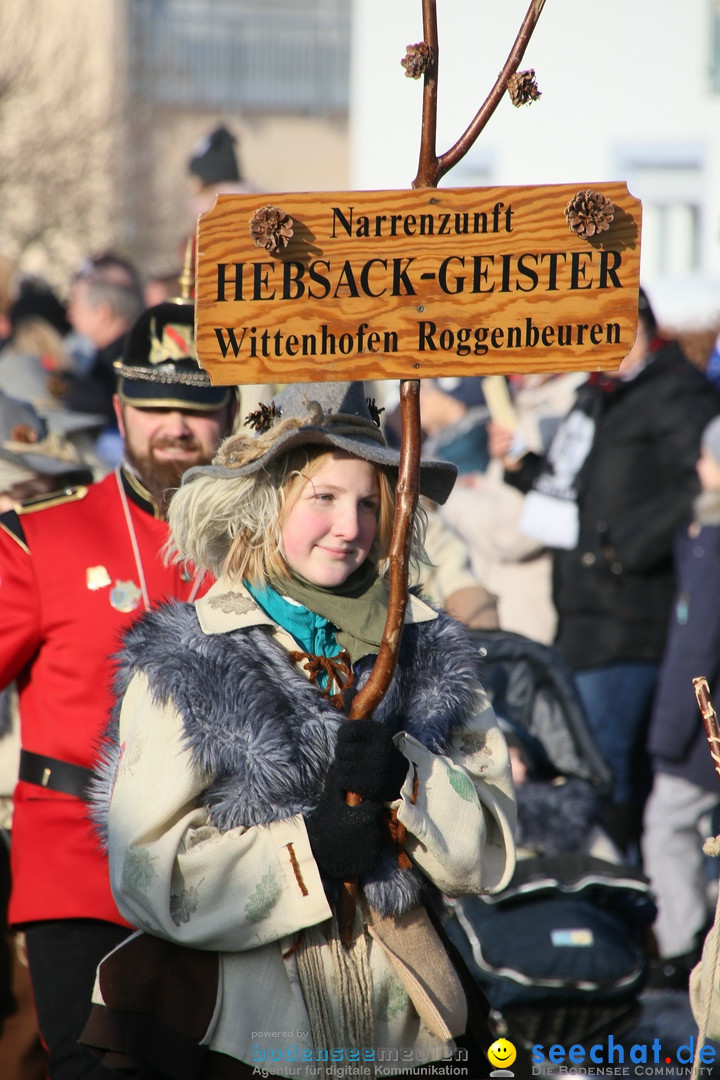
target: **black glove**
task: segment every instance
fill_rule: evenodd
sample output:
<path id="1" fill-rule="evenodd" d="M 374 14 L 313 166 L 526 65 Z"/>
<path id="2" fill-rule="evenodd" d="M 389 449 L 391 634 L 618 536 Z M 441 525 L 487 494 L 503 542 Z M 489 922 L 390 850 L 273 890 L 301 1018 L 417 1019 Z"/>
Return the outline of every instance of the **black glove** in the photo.
<path id="1" fill-rule="evenodd" d="M 384 838 L 383 809 L 380 803 L 372 801 L 363 802 L 356 807 L 346 804 L 344 788 L 338 782 L 337 770 L 332 768 L 318 807 L 306 817 L 306 826 L 314 858 L 321 869 L 327 876 L 346 880 L 367 874 L 376 863 Z"/>
<path id="2" fill-rule="evenodd" d="M 396 747 L 386 726 L 373 719 L 364 718 L 343 723 L 338 731 L 335 759 L 338 781 L 344 790 L 356 792 L 364 799 L 385 802 L 398 798 L 409 767 L 409 762 Z"/>

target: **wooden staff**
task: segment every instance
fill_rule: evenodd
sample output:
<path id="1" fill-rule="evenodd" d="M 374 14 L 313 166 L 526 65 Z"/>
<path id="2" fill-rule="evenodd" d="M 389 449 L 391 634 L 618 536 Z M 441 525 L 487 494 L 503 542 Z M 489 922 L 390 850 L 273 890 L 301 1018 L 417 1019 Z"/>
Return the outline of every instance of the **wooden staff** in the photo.
<path id="1" fill-rule="evenodd" d="M 716 773 L 720 779 L 720 730 L 716 713 L 712 702 L 706 677 L 697 677 L 692 680 L 696 697 L 705 729 L 711 755 Z"/>
<path id="2" fill-rule="evenodd" d="M 367 682 L 353 701 L 348 719 L 353 720 L 369 716 L 385 695 L 395 670 L 408 599 L 408 570 L 413 524 L 418 499 L 421 432 L 419 396 L 420 380 L 400 380 L 401 413 L 401 445 L 398 483 L 396 490 L 396 513 L 390 555 L 388 614 L 379 653 Z M 439 181 L 470 149 L 495 110 L 520 62 L 546 1 L 532 0 L 512 48 L 491 92 L 466 130 L 449 150 L 439 158 L 436 151 L 438 43 L 436 0 L 422 0 L 423 34 L 432 58 L 424 74 L 422 126 L 418 172 L 412 186 L 416 188 L 437 187 Z M 338 900 L 338 923 L 341 940 L 348 949 L 352 941 L 357 893 L 357 881 L 348 881 L 341 884 Z M 347 805 L 357 806 L 363 800 L 357 793 L 347 792 Z"/>
<path id="3" fill-rule="evenodd" d="M 353 720 L 370 716 L 385 695 L 395 670 L 408 600 L 408 571 L 414 519 L 418 498 L 421 431 L 420 433 L 419 380 L 400 380 L 400 391 L 402 436 L 398 479 L 396 489 L 396 513 L 389 555 L 389 594 L 388 611 L 379 652 L 367 681 L 352 701 L 348 719 Z M 341 940 L 346 947 L 351 945 L 357 894 L 357 880 L 342 882 L 338 898 L 338 924 Z M 348 792 L 346 798 L 348 805 L 358 806 L 363 800 L 356 792 Z"/>
<path id="4" fill-rule="evenodd" d="M 698 1024 L 698 1036 L 692 1071 L 691 1080 L 695 1080 L 700 1074 L 700 1053 L 705 1040 L 708 1024 L 713 988 L 716 982 L 720 952 L 720 898 L 719 896 L 713 925 L 708 935 L 702 958 L 703 1007 Z M 692 678 L 693 686 L 703 722 L 716 774 L 720 777 L 720 730 L 716 713 L 712 702 L 706 676 Z M 717 838 L 710 838 L 705 841 L 703 849 L 707 855 L 716 856 L 720 853 L 717 849 Z"/>

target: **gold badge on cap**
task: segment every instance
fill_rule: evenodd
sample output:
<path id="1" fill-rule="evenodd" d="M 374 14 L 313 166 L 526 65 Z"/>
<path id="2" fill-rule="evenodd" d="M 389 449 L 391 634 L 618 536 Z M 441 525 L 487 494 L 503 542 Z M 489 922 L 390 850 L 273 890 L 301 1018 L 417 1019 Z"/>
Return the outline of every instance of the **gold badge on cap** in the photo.
<path id="1" fill-rule="evenodd" d="M 128 613 L 137 609 L 140 605 L 142 598 L 142 591 L 134 582 L 117 580 L 111 591 L 110 598 L 110 604 L 116 610 L 122 613 Z"/>
<path id="2" fill-rule="evenodd" d="M 88 567 L 86 570 L 86 587 L 93 592 L 111 585 L 111 579 L 107 570 L 103 565 Z"/>
<path id="3" fill-rule="evenodd" d="M 156 365 L 170 361 L 176 361 L 188 358 L 197 359 L 192 326 L 180 324 L 166 324 L 162 330 L 162 338 L 158 337 L 157 322 L 153 318 L 150 328 L 150 344 L 149 361 L 151 365 Z"/>

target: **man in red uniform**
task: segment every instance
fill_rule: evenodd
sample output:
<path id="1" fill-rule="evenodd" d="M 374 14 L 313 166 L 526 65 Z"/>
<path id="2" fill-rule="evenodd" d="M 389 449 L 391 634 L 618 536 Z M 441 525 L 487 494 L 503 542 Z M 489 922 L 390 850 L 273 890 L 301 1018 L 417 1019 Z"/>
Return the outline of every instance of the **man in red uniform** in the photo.
<path id="1" fill-rule="evenodd" d="M 192 336 L 193 305 L 169 301 L 147 310 L 131 329 L 119 370 L 115 407 L 125 450 L 124 464 L 99 482 L 35 500 L 0 516 L 0 688 L 15 680 L 19 692 L 22 749 L 19 777 L 13 800 L 11 925 L 24 930 L 40 1031 L 49 1051 L 50 1080 L 95 1080 L 109 1075 L 76 1040 L 88 1014 L 96 964 L 129 932 L 111 896 L 106 863 L 87 814 L 85 794 L 96 745 L 111 708 L 112 658 L 128 625 L 148 608 L 168 598 L 193 599 L 210 584 L 162 561 L 162 549 L 168 533 L 164 518 L 166 498 L 189 466 L 209 461 L 234 420 L 236 401 L 233 389 L 213 386 L 196 361 Z"/>

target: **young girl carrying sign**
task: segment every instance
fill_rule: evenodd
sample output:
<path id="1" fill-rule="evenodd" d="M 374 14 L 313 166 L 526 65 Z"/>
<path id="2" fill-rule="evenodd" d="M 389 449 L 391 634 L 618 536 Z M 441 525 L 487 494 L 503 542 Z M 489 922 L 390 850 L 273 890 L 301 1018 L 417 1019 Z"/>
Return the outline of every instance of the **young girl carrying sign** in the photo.
<path id="1" fill-rule="evenodd" d="M 95 1008 L 83 1039 L 106 1053 L 107 1063 L 140 1059 L 167 1076 L 320 1076 L 345 1075 L 349 1064 L 395 1076 L 452 1055 L 466 1037 L 468 1006 L 465 991 L 431 916 L 440 896 L 499 891 L 514 871 L 514 801 L 507 749 L 478 677 L 475 651 L 461 626 L 410 595 L 395 674 L 373 717 L 345 722 L 344 713 L 368 675 L 382 640 L 389 602 L 384 567 L 392 532 L 398 453 L 388 448 L 366 402 L 362 383 L 292 385 L 251 417 L 257 431 L 227 438 L 213 464 L 189 470 L 168 514 L 177 558 L 211 570 L 218 580 L 201 602 L 166 605 L 140 621 L 126 638 L 118 680 L 119 700 L 94 809 L 106 833 L 112 886 L 121 912 L 142 931 L 99 968 Z M 420 491 L 441 503 L 453 485 L 455 469 L 442 461 L 421 462 Z M 350 948 L 338 937 L 337 900 L 343 881 L 360 883 Z M 347 790 L 363 797 L 357 807 L 346 804 Z"/>

